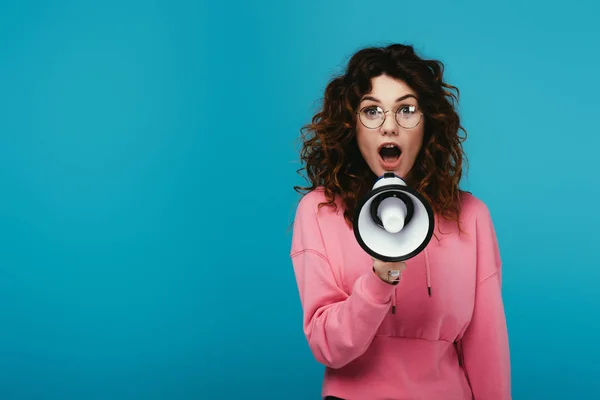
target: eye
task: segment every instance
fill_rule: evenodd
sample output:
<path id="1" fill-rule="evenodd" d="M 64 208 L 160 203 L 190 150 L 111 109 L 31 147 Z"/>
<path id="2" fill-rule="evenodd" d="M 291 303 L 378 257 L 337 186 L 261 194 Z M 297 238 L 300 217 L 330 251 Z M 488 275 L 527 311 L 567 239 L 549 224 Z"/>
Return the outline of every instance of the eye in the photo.
<path id="1" fill-rule="evenodd" d="M 416 111 L 416 106 L 412 105 L 407 105 L 399 108 L 397 112 L 400 116 L 408 118 L 414 115 Z"/>
<path id="2" fill-rule="evenodd" d="M 383 111 L 380 107 L 376 106 L 370 106 L 362 109 L 361 114 L 367 118 L 370 119 L 376 119 L 381 118 L 382 114 L 383 116 Z"/>

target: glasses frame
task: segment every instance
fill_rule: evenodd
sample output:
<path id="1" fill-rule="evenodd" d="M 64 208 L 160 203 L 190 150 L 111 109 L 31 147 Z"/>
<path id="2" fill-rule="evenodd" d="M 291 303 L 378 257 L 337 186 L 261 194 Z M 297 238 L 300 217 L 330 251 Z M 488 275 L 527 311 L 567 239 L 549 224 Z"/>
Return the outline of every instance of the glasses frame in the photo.
<path id="1" fill-rule="evenodd" d="M 378 126 L 374 127 L 367 126 L 362 120 L 360 115 L 363 110 L 367 108 L 373 107 L 377 107 L 381 109 L 383 108 L 379 106 L 369 105 L 362 108 L 356 111 L 357 117 L 360 122 L 365 128 L 370 129 L 377 129 L 381 127 L 385 122 L 387 118 L 387 112 L 393 111 L 389 109 L 387 110 L 383 110 L 383 118 L 381 122 Z M 414 107 L 419 113 L 419 119 L 416 124 L 410 127 L 406 127 L 400 124 L 397 119 L 398 110 L 408 106 L 400 106 L 394 113 L 395 115 L 394 120 L 398 126 L 404 129 L 412 129 L 416 127 L 420 124 L 423 119 L 424 112 L 417 106 L 410 105 L 410 107 Z"/>

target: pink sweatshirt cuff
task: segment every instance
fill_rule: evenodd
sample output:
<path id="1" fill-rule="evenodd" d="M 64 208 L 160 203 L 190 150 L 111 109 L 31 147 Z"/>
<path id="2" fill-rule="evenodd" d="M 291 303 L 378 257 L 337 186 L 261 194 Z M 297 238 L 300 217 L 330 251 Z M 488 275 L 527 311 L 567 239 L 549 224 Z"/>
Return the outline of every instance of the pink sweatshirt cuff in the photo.
<path id="1" fill-rule="evenodd" d="M 387 303 L 391 301 L 391 297 L 393 293 L 396 286 L 385 282 L 381 279 L 373 272 L 370 272 L 363 276 L 362 283 L 362 290 L 366 297 L 375 303 L 379 304 L 383 304 Z"/>

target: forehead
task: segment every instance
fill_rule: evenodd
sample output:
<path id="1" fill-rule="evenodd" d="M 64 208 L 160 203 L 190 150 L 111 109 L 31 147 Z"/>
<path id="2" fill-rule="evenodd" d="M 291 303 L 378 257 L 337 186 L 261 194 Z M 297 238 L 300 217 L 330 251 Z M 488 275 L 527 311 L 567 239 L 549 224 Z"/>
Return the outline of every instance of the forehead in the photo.
<path id="1" fill-rule="evenodd" d="M 386 75 L 382 75 L 371 79 L 372 91 L 364 95 L 362 101 L 367 97 L 375 97 L 379 102 L 392 104 L 399 98 L 408 95 L 412 95 L 416 97 L 416 93 L 404 82 L 388 76 Z"/>

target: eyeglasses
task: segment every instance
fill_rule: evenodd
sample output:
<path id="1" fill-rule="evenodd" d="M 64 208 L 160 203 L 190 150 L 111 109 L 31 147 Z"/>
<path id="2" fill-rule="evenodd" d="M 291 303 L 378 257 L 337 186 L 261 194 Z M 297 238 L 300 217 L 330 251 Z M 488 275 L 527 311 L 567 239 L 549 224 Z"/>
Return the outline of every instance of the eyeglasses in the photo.
<path id="1" fill-rule="evenodd" d="M 384 111 L 380 106 L 367 106 L 357 112 L 360 121 L 366 128 L 373 129 L 379 128 L 385 122 L 386 114 L 391 110 Z M 407 105 L 401 107 L 396 110 L 395 117 L 397 124 L 403 128 L 408 129 L 414 128 L 421 122 L 423 114 L 418 107 L 411 105 Z"/>

